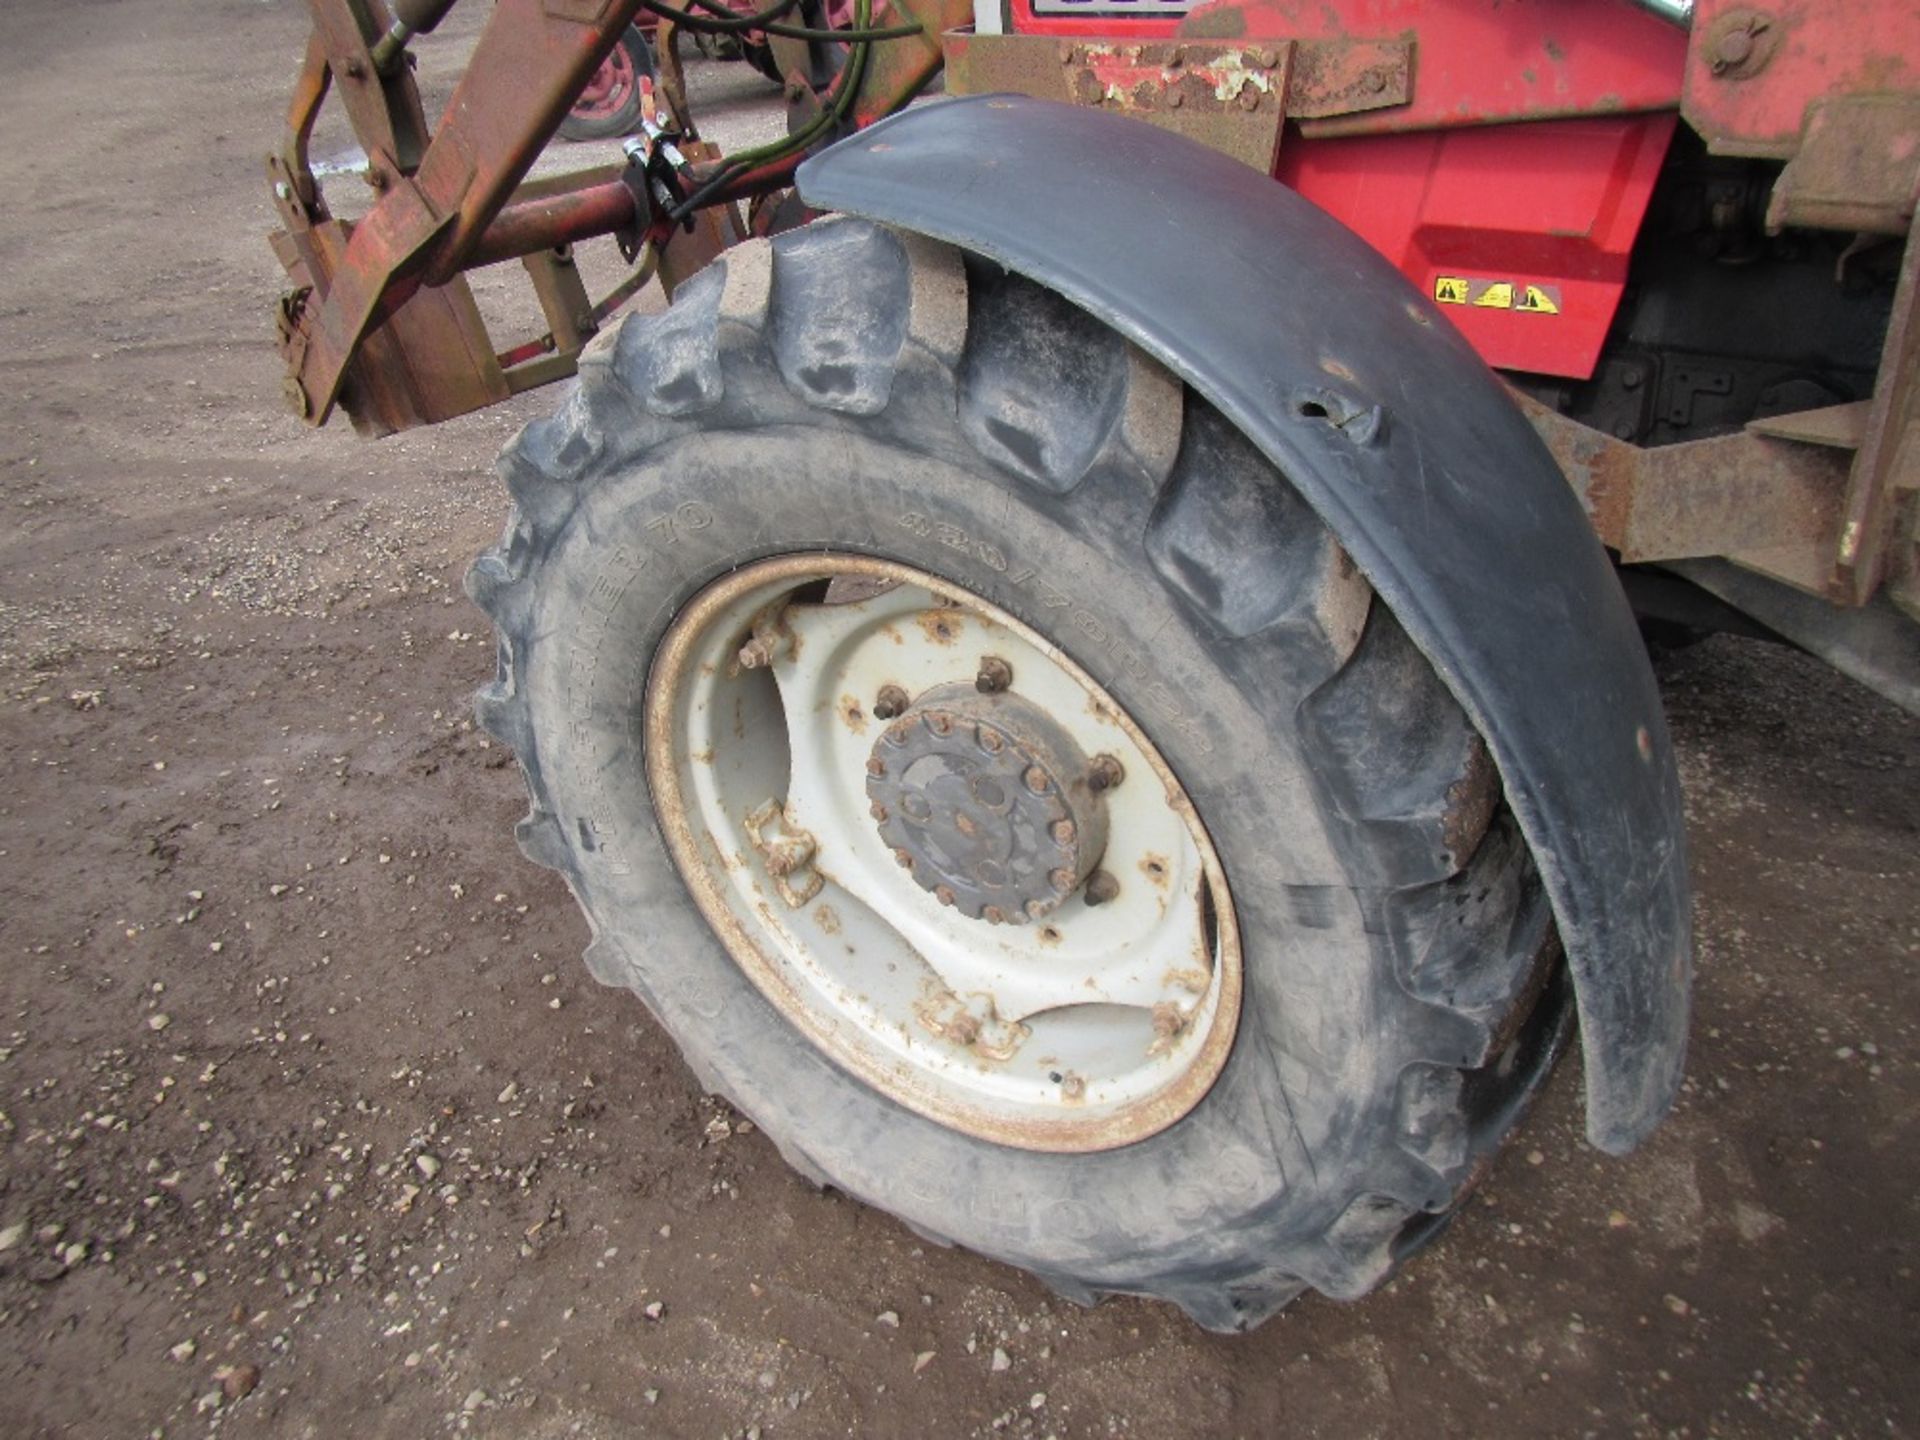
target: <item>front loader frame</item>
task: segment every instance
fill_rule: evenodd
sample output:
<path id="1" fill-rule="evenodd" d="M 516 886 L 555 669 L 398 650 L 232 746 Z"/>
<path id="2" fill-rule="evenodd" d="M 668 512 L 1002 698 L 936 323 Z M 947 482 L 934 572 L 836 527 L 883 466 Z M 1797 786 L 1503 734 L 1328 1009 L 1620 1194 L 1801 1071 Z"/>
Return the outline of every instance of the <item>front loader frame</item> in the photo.
<path id="1" fill-rule="evenodd" d="M 1516 393 L 1607 546 L 1623 564 L 1731 561 L 1779 586 L 1829 601 L 1836 635 L 1793 637 L 1821 654 L 1858 650 L 1846 614 L 1870 603 L 1920 610 L 1920 252 L 1911 235 L 1920 174 L 1920 17 L 1905 0 L 1868 0 L 1852 8 L 1789 0 L 1760 9 L 1726 0 L 1696 0 L 1690 31 L 1673 31 L 1624 0 L 1536 0 L 1493 13 L 1477 0 L 1224 0 L 1187 15 L 1067 16 L 1054 0 L 1006 0 L 996 9 L 1020 34 L 975 33 L 970 0 L 875 0 L 871 25 L 919 25 L 919 34 L 875 43 L 833 140 L 900 110 L 945 66 L 949 91 L 1019 91 L 1132 116 L 1184 134 L 1273 175 L 1303 143 L 1522 136 L 1533 122 L 1598 126 L 1641 118 L 1662 147 L 1677 112 L 1714 153 L 1781 160 L 1766 223 L 1905 242 L 1884 350 L 1870 398 L 1753 421 L 1736 434 L 1650 449 L 1620 440 Z M 282 143 L 267 165 L 282 226 L 274 245 L 296 282 L 278 317 L 289 405 L 312 425 L 343 405 L 361 429 L 378 434 L 449 418 L 567 375 L 596 328 L 649 277 L 647 268 L 597 303 L 588 299 L 569 247 L 604 234 L 654 258 L 668 290 L 728 246 L 780 223 L 800 205 L 738 207 L 791 186 L 801 153 L 730 176 L 715 149 L 682 140 L 684 191 L 728 175 L 682 215 L 664 212 L 639 161 L 524 183 L 568 105 L 646 0 L 497 0 L 444 118 L 429 129 L 405 54 L 390 43 L 396 15 L 449 7 L 400 0 L 308 0 L 314 26 Z M 366 151 L 374 204 L 357 222 L 333 217 L 306 157 L 319 106 L 335 88 Z M 502 351 L 492 343 L 463 272 L 515 259 L 528 270 L 548 330 Z M 793 124 L 818 115 L 832 98 L 804 41 L 774 38 Z M 1850 672 L 1896 698 L 1920 692 L 1920 649 L 1876 647 L 1880 660 Z M 1608 253 L 1623 278 L 1632 226 Z M 1504 47 L 1509 63 L 1487 74 L 1481 60 Z M 1450 311 L 1465 328 L 1499 318 Z M 1609 35 L 1638 37 L 1612 56 Z"/>
<path id="2" fill-rule="evenodd" d="M 267 161 L 280 227 L 274 247 L 298 287 L 282 301 L 279 328 L 288 404 L 307 423 L 322 424 L 342 401 L 361 429 L 380 434 L 453 417 L 571 373 L 579 348 L 630 289 L 591 305 L 567 248 L 584 239 L 621 232 L 630 250 L 672 247 L 675 267 L 687 274 L 745 235 L 733 203 L 787 186 L 801 155 L 745 173 L 704 200 L 700 215 L 679 223 L 649 210 L 646 181 L 629 167 L 601 167 L 527 185 L 522 183 L 570 105 L 641 7 L 638 0 L 497 0 L 443 119 L 429 130 L 405 50 L 381 44 L 396 23 L 384 0 L 309 0 L 314 24 L 280 148 Z M 966 7 L 949 0 L 879 0 L 874 23 L 918 23 L 923 34 L 878 44 L 850 107 L 856 129 L 906 103 L 940 67 L 939 34 Z M 308 145 L 321 105 L 335 88 L 365 152 L 374 205 L 355 223 L 334 218 L 309 163 Z M 462 275 L 467 270 L 516 258 L 527 266 L 550 330 L 529 345 L 497 354 Z M 683 146 L 688 181 L 696 186 L 715 171 L 711 147 Z"/>

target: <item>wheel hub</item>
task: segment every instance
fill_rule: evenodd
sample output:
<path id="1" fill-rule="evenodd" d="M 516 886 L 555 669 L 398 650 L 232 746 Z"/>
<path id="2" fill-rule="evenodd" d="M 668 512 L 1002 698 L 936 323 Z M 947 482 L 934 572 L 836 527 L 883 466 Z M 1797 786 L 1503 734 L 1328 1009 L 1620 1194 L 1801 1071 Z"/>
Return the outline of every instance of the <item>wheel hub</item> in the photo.
<path id="1" fill-rule="evenodd" d="M 969 918 L 1018 925 L 1047 916 L 1078 888 L 1099 860 L 1107 841 L 1107 808 L 1089 780 L 1092 767 L 1072 737 L 1041 708 L 1015 693 L 979 694 L 970 686 L 951 684 L 930 688 L 882 732 L 867 761 L 867 795 L 882 839 L 918 885 Z"/>

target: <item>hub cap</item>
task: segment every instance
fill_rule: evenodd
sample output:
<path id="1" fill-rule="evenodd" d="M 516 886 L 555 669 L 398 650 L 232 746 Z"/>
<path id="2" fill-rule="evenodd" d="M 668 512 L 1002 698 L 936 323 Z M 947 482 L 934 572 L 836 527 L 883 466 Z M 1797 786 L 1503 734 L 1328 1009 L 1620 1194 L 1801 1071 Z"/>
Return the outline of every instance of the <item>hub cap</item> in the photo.
<path id="1" fill-rule="evenodd" d="M 925 573 L 866 557 L 811 555 L 762 561 L 716 580 L 674 620 L 649 678 L 645 712 L 647 766 L 668 847 L 695 900 L 736 963 L 785 1017 L 841 1064 L 898 1102 L 959 1130 L 1023 1148 L 1080 1152 L 1131 1143 L 1173 1123 L 1208 1091 L 1230 1051 L 1240 1000 L 1240 948 L 1224 874 L 1192 804 L 1145 733 L 1086 672 L 1013 617 Z"/>
<path id="2" fill-rule="evenodd" d="M 947 685 L 931 689 L 883 732 L 867 762 L 866 788 L 883 841 L 921 887 L 969 918 L 1020 925 L 1053 912 L 1085 879 L 1106 843 L 1107 819 L 1104 804 L 1089 786 L 1090 766 L 1071 735 L 1018 694 L 979 695 L 973 686 Z"/>

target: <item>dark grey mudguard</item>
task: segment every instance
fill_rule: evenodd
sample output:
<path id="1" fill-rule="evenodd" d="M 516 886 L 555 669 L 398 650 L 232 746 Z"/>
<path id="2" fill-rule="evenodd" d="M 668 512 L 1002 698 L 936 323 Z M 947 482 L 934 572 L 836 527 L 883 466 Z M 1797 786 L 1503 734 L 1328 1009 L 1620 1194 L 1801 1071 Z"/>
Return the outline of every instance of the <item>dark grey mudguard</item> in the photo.
<path id="1" fill-rule="evenodd" d="M 980 254 L 1057 290 L 1156 356 L 1239 425 L 1320 513 L 1482 730 L 1544 877 L 1575 978 L 1582 1030 L 1590 1140 L 1609 1152 L 1627 1150 L 1651 1132 L 1676 1095 L 1684 1061 L 1691 965 L 1690 913 L 1679 786 L 1656 687 L 1628 607 L 1602 548 L 1552 459 L 1491 372 L 1439 311 L 1364 242 L 1299 196 L 1196 144 L 1140 123 L 1050 102 L 990 95 L 917 108 L 875 125 L 803 165 L 798 184 L 807 203 L 916 231 Z"/>

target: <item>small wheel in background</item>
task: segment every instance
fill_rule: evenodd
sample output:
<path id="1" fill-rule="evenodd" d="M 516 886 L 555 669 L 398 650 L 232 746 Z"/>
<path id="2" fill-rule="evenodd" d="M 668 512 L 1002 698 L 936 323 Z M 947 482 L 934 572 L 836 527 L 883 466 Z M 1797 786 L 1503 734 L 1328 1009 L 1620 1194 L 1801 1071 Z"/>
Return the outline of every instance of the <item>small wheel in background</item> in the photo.
<path id="1" fill-rule="evenodd" d="M 640 77 L 654 78 L 657 72 L 650 46 L 639 28 L 630 26 L 588 83 L 561 124 L 558 133 L 566 139 L 577 141 L 614 138 L 630 134 L 637 128 L 642 112 Z"/>

